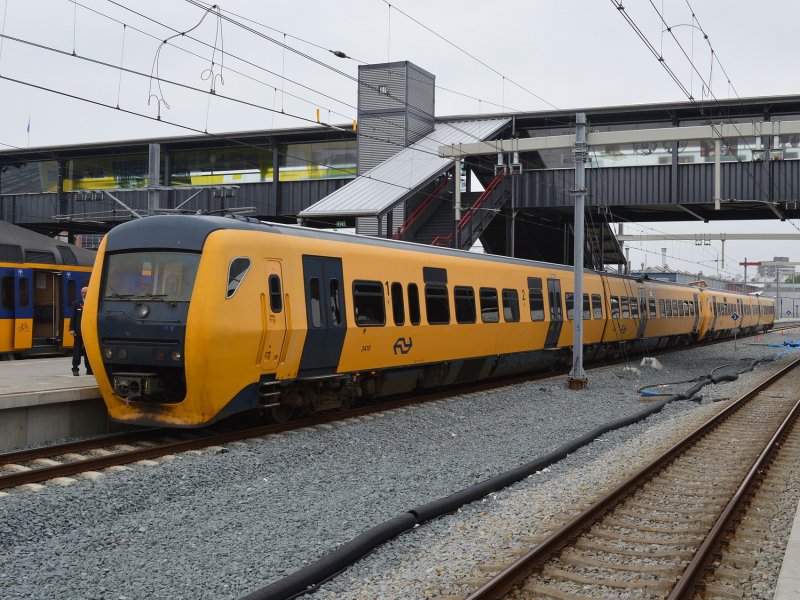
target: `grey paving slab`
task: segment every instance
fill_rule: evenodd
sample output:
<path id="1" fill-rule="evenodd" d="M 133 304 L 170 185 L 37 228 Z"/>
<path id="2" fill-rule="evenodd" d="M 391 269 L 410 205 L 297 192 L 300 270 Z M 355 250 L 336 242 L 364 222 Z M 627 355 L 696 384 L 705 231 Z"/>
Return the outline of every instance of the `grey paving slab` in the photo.
<path id="1" fill-rule="evenodd" d="M 100 394 L 94 376 L 84 374 L 84 368 L 78 378 L 71 374 L 71 358 L 67 357 L 4 361 L 0 362 L 0 410 L 40 405 L 99 398 Z"/>

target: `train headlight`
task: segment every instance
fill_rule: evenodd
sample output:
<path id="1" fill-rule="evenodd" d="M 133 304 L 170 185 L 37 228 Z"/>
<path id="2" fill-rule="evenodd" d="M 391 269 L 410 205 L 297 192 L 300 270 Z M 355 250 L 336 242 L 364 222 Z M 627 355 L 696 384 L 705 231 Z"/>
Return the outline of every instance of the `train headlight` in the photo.
<path id="1" fill-rule="evenodd" d="M 111 348 L 107 348 L 103 350 L 103 358 L 107 360 L 111 360 L 113 357 L 113 351 Z"/>
<path id="2" fill-rule="evenodd" d="M 181 360 L 182 358 L 182 353 L 179 351 L 173 351 L 171 355 L 172 360 L 177 362 Z"/>

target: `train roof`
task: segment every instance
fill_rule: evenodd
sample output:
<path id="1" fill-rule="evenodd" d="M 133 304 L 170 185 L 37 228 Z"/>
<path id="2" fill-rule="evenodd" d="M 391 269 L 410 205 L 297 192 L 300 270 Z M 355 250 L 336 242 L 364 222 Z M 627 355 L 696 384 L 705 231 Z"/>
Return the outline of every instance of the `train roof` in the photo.
<path id="1" fill-rule="evenodd" d="M 56 264 L 60 265 L 93 266 L 96 252 L 63 242 L 4 221 L 0 221 L 0 262 L 23 263 Z"/>
<path id="2" fill-rule="evenodd" d="M 360 235 L 344 232 L 316 229 L 293 225 L 264 222 L 255 220 L 230 217 L 197 215 L 158 215 L 132 221 L 116 226 L 107 236 L 106 251 L 114 252 L 140 248 L 162 249 L 177 248 L 189 251 L 200 252 L 208 235 L 216 230 L 231 229 L 269 232 L 275 234 L 326 240 L 425 253 L 443 256 L 458 257 L 507 264 L 525 265 L 571 272 L 573 266 L 488 254 L 483 254 L 410 242 Z M 692 287 L 681 283 L 645 278 L 649 283 L 683 288 Z M 585 268 L 585 272 L 600 273 L 606 276 L 641 281 L 642 279 L 616 273 L 598 272 Z M 733 295 L 738 292 L 719 290 L 723 294 Z"/>
<path id="3" fill-rule="evenodd" d="M 267 232 L 275 234 L 402 250 L 500 263 L 538 266 L 558 270 L 572 271 L 572 266 L 487 254 L 482 254 L 416 243 L 299 226 L 226 217 L 195 215 L 159 215 L 127 222 L 112 229 L 107 236 L 106 251 L 113 252 L 137 248 L 176 248 L 200 252 L 207 236 L 214 231 L 225 229 L 234 229 Z M 167 245 L 164 240 L 171 240 Z"/>

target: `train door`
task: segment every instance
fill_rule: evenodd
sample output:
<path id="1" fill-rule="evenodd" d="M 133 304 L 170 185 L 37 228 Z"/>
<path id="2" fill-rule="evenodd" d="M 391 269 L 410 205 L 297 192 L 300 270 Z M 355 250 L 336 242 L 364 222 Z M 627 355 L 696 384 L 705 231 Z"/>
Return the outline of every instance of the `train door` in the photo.
<path id="1" fill-rule="evenodd" d="M 33 333 L 32 329 L 33 315 L 33 304 L 31 299 L 32 279 L 32 273 L 30 269 L 15 269 L 15 278 L 14 287 L 15 293 L 14 350 L 20 350 L 29 349 L 32 345 Z"/>
<path id="2" fill-rule="evenodd" d="M 549 312 L 550 320 L 545 343 L 545 348 L 553 348 L 557 346 L 563 322 L 563 318 L 560 280 L 552 278 L 547 280 Z"/>
<path id="3" fill-rule="evenodd" d="M 261 355 L 262 359 L 261 368 L 265 370 L 276 370 L 281 357 L 286 334 L 286 323 L 281 265 L 279 261 L 267 260 L 266 265 L 266 291 L 261 294 L 262 326 L 262 345 Z"/>
<path id="4" fill-rule="evenodd" d="M 61 273 L 47 270 L 33 270 L 33 282 L 32 298 L 33 306 L 32 339 L 32 346 L 50 346 L 60 343 L 62 314 L 61 307 Z"/>
<path id="5" fill-rule="evenodd" d="M 711 300 L 712 320 L 710 329 L 712 332 L 716 332 L 716 323 L 718 312 L 717 296 L 711 296 Z"/>
<path id="6" fill-rule="evenodd" d="M 341 259 L 337 258 L 303 255 L 303 268 L 307 321 L 307 333 L 298 373 L 298 377 L 332 374 L 336 372 L 343 347 L 346 331 L 343 277 Z"/>
<path id="7" fill-rule="evenodd" d="M 696 292 L 693 296 L 693 302 L 695 317 L 692 328 L 692 333 L 697 333 L 699 324 L 700 316 L 698 308 L 700 303 L 699 302 L 699 298 Z"/>
<path id="8" fill-rule="evenodd" d="M 643 338 L 648 319 L 648 311 L 646 290 L 643 286 L 639 286 L 638 290 L 639 302 L 639 309 L 640 320 L 638 328 L 638 338 Z"/>

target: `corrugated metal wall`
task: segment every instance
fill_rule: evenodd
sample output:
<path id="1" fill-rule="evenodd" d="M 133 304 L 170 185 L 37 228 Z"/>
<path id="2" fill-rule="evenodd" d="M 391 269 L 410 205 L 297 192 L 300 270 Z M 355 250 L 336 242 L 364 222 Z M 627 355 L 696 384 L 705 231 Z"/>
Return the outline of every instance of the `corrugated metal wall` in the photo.
<path id="1" fill-rule="evenodd" d="M 435 79 L 432 75 L 406 61 L 386 64 L 359 66 L 357 171 L 360 175 L 398 153 L 401 149 L 434 131 Z"/>
<path id="2" fill-rule="evenodd" d="M 672 190 L 672 166 L 651 166 L 598 168 L 586 170 L 587 185 L 591 193 L 587 199 L 587 205 L 620 205 L 701 204 L 710 202 L 713 197 L 714 179 L 714 164 L 679 165 L 677 175 L 678 187 L 674 198 Z M 722 199 L 792 201 L 798 196 L 796 191 L 800 185 L 800 161 L 773 161 L 769 163 L 758 162 L 722 163 L 721 182 Z M 520 207 L 531 208 L 548 208 L 570 206 L 574 203 L 569 193 L 574 187 L 574 171 L 569 169 L 527 171 L 523 174 Z M 768 193 L 772 173 L 772 195 Z"/>

